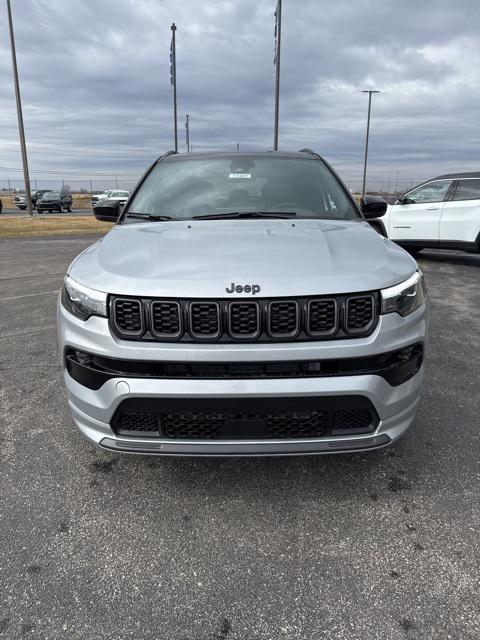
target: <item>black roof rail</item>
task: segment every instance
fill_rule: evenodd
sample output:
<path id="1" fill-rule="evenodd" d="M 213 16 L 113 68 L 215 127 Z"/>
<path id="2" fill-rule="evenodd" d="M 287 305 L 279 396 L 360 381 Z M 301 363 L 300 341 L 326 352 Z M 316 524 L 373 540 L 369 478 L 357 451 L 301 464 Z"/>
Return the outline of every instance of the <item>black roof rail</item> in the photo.
<path id="1" fill-rule="evenodd" d="M 159 156 L 155 162 L 156 163 L 160 162 L 170 155 L 174 155 L 178 153 L 174 150 L 170 150 L 160 156 L 160 158 Z"/>

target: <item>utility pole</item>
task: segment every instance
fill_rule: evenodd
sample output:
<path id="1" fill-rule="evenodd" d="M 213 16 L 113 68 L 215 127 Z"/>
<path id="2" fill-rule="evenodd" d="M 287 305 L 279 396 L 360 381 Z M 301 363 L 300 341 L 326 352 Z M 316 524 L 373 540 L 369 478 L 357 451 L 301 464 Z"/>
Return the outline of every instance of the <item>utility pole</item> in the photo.
<path id="1" fill-rule="evenodd" d="M 115 179 L 116 189 L 118 189 L 118 179 L 116 176 Z"/>
<path id="2" fill-rule="evenodd" d="M 92 196 L 93 192 L 93 187 L 91 178 L 89 179 L 90 187 L 90 193 Z"/>
<path id="3" fill-rule="evenodd" d="M 369 132 L 370 126 L 371 108 L 372 94 L 381 92 L 377 90 L 363 90 L 362 93 L 368 93 L 369 95 L 368 106 L 367 127 L 365 148 L 364 167 L 363 174 L 362 197 L 365 195 L 366 185 L 367 159 L 368 157 Z"/>
<path id="4" fill-rule="evenodd" d="M 11 6 L 10 0 L 7 0 L 7 8 L 9 23 L 9 27 L 11 50 L 16 102 L 19 133 L 21 149 L 24 178 L 28 215 L 33 216 L 30 186 L 25 136 L 22 109 L 17 66 L 14 33 Z"/>
<path id="5" fill-rule="evenodd" d="M 173 95 L 174 117 L 174 144 L 175 152 L 178 152 L 178 143 L 177 120 L 177 104 L 176 81 L 176 46 L 175 33 L 177 28 L 174 22 L 171 26 L 172 35 L 170 51 L 170 79 L 173 86 Z"/>
<path id="6" fill-rule="evenodd" d="M 239 151 L 240 147 L 239 143 L 237 141 L 236 146 L 236 150 Z"/>
<path id="7" fill-rule="evenodd" d="M 274 61 L 275 65 L 275 105 L 274 128 L 274 150 L 278 151 L 278 138 L 279 116 L 279 101 L 280 79 L 280 65 L 281 43 L 281 29 L 282 7 L 282 0 L 278 0 L 275 15 L 276 20 L 275 27 L 275 57 Z"/>
<path id="8" fill-rule="evenodd" d="M 7 179 L 9 193 L 10 197 L 12 195 L 10 181 L 11 180 Z"/>
<path id="9" fill-rule="evenodd" d="M 186 114 L 186 120 L 185 124 L 186 132 L 186 139 L 187 153 L 190 153 L 190 147 L 189 128 L 189 114 Z"/>

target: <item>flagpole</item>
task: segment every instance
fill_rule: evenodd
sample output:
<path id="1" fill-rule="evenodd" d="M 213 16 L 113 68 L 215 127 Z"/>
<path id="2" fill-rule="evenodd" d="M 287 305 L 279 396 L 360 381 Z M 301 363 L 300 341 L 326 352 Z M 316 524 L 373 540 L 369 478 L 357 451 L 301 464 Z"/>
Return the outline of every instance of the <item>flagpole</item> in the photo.
<path id="1" fill-rule="evenodd" d="M 278 0 L 276 12 L 276 34 L 277 38 L 276 40 L 275 63 L 276 68 L 275 83 L 275 110 L 274 133 L 274 150 L 278 151 L 278 137 L 279 115 L 279 100 L 280 78 L 280 64 L 281 42 L 281 29 L 282 7 L 282 0 Z"/>
<path id="2" fill-rule="evenodd" d="M 25 192 L 28 215 L 33 216 L 28 164 L 22 108 L 17 65 L 15 43 L 12 14 L 10 0 L 7 0 L 7 9 L 9 24 L 9 28 L 11 51 L 13 72 L 15 93 L 17 112 L 18 125 L 21 151 L 23 169 L 25 188 Z"/>
<path id="3" fill-rule="evenodd" d="M 171 62 L 173 74 L 173 92 L 174 114 L 174 144 L 175 152 L 178 152 L 178 142 L 177 119 L 177 105 L 176 82 L 176 43 L 175 38 L 176 26 L 173 22 L 171 26 L 172 34 L 172 39 L 171 43 L 172 53 L 172 58 Z"/>
<path id="4" fill-rule="evenodd" d="M 186 117 L 186 121 L 185 125 L 186 131 L 186 139 L 187 153 L 190 153 L 190 146 L 189 127 L 189 114 L 187 114 Z"/>

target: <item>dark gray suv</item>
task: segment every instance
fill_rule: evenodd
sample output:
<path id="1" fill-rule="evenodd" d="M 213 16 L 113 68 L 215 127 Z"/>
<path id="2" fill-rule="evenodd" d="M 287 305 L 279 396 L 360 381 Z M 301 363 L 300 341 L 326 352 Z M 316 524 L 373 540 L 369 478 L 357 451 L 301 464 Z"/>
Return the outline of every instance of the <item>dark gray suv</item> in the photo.
<path id="1" fill-rule="evenodd" d="M 43 192 L 40 198 L 36 202 L 36 208 L 39 213 L 43 211 L 48 211 L 51 213 L 54 211 L 60 212 L 64 211 L 71 212 L 72 208 L 72 195 L 64 191 L 52 191 Z"/>

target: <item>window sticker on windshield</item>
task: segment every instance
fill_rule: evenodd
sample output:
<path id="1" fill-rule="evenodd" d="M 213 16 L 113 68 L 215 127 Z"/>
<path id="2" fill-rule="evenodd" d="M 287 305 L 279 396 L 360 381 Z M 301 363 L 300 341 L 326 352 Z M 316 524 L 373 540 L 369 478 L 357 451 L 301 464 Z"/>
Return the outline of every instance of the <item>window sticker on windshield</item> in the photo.
<path id="1" fill-rule="evenodd" d="M 251 179 L 252 175 L 249 173 L 230 173 L 229 175 L 229 179 Z"/>

